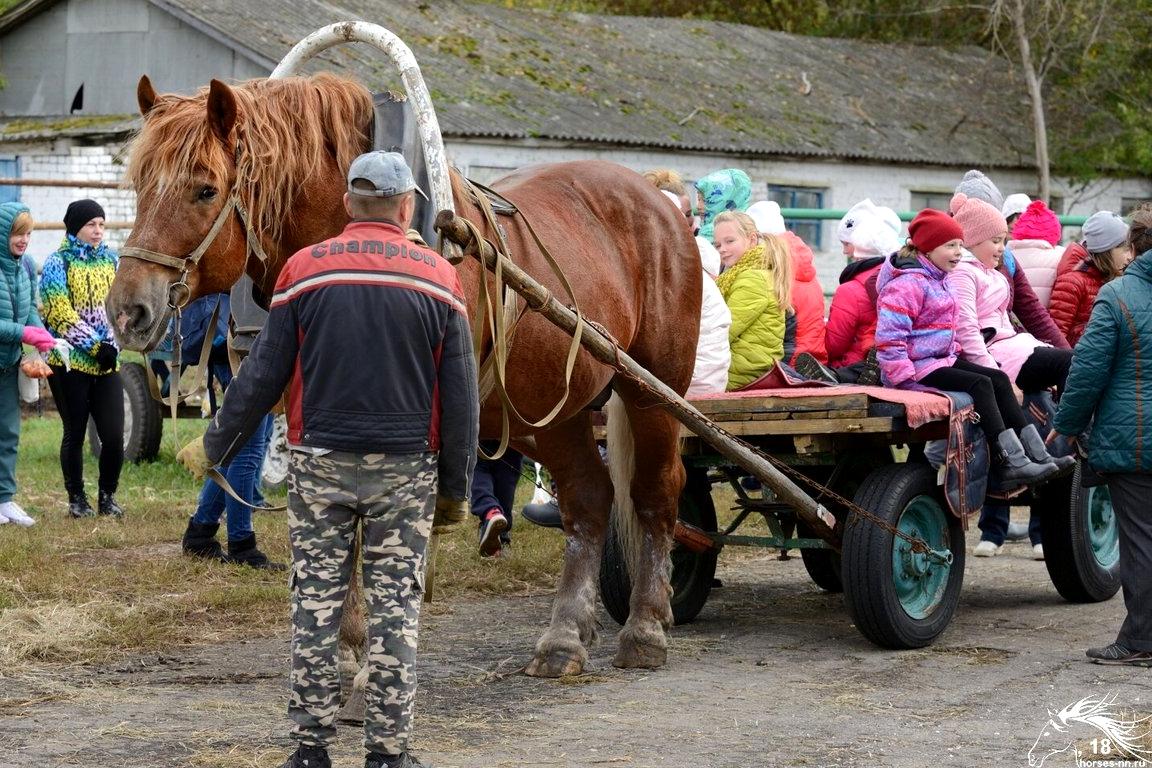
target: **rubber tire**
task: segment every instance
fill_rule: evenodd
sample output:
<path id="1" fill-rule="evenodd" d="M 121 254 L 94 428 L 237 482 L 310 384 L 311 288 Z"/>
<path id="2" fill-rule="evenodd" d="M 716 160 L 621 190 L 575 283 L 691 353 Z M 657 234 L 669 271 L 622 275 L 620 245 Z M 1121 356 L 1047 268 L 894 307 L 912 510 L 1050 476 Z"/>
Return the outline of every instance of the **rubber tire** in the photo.
<path id="1" fill-rule="evenodd" d="M 936 473 L 929 465 L 918 463 L 903 463 L 883 467 L 870 474 L 855 496 L 854 502 L 895 527 L 908 504 L 919 496 L 932 497 L 946 521 L 948 541 L 954 558 L 940 599 L 930 614 L 922 618 L 911 617 L 901 604 L 894 585 L 892 560 L 895 538 L 893 534 L 866 520 L 854 520 L 846 528 L 842 551 L 845 604 L 859 631 L 869 640 L 882 647 L 896 649 L 920 648 L 929 645 L 946 629 L 954 614 L 962 586 L 965 561 L 965 540 L 962 522 L 949 512 L 936 483 Z"/>
<path id="2" fill-rule="evenodd" d="M 163 415 L 160 404 L 152 398 L 146 377 L 152 374 L 137 362 L 123 362 L 119 368 L 123 386 L 125 414 L 124 457 L 125 462 L 137 463 L 153 461 L 158 457 L 163 431 Z M 87 436 L 91 452 L 99 459 L 101 449 L 101 442 L 97 433 L 94 420 L 89 418 Z"/>
<path id="3" fill-rule="evenodd" d="M 818 587 L 830 593 L 837 594 L 843 592 L 841 552 L 826 548 L 814 549 L 804 548 L 800 550 L 802 561 L 809 576 Z M 887 456 L 870 452 L 847 454 L 843 460 L 849 462 L 832 491 L 846 498 L 852 498 L 870 473 L 874 470 L 892 463 L 891 453 L 889 449 Z M 804 538 L 814 538 L 811 530 L 803 521 L 797 520 L 797 536 Z M 831 475 L 830 472 L 820 480 L 825 483 Z M 839 520 L 840 516 L 839 510 L 833 510 Z"/>
<path id="4" fill-rule="evenodd" d="M 674 625 L 688 624 L 700 613 L 710 594 L 715 574 L 718 552 L 694 553 L 673 543 L 671 584 L 673 588 L 671 603 Z M 625 625 L 630 611 L 631 584 L 626 562 L 615 532 L 615 527 L 610 523 L 603 552 L 599 577 L 601 597 L 607 611 L 618 624 Z M 717 518 L 711 494 L 711 485 L 704 470 L 695 468 L 686 468 L 688 474 L 686 484 L 679 501 L 679 519 L 709 532 L 717 532 Z"/>
<path id="5" fill-rule="evenodd" d="M 1095 556 L 1088 532 L 1089 494 L 1091 490 L 1081 487 L 1082 463 L 1078 462 L 1073 474 L 1046 484 L 1038 490 L 1033 506 L 1038 508 L 1042 516 L 1042 538 L 1046 565 L 1051 581 L 1064 600 L 1075 603 L 1088 603 L 1101 602 L 1111 598 L 1121 589 L 1118 560 L 1110 567 L 1104 567 Z"/>

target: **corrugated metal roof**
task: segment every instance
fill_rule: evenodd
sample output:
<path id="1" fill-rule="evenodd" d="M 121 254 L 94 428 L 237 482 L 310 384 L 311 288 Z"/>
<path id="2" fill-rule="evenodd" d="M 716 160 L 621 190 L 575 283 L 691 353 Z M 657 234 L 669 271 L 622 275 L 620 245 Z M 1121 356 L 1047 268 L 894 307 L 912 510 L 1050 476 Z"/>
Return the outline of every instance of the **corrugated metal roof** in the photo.
<path id="1" fill-rule="evenodd" d="M 1032 131 L 1025 91 L 1005 62 L 975 47 L 955 49 L 796 36 L 740 25 L 687 20 L 539 12 L 457 0 L 244 0 L 149 0 L 190 21 L 255 61 L 277 61 L 300 39 L 326 24 L 358 18 L 378 23 L 400 36 L 416 54 L 446 136 L 526 138 L 731 154 L 850 159 L 986 167 L 1034 167 Z M 352 74 L 374 90 L 400 85 L 386 56 L 364 45 L 347 45 L 325 52 L 312 68 Z"/>

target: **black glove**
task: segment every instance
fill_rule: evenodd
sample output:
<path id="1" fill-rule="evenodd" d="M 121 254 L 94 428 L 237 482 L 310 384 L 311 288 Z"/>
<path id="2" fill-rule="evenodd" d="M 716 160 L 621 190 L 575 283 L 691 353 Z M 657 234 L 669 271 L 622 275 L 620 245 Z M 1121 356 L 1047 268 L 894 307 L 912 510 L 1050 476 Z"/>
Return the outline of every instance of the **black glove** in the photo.
<path id="1" fill-rule="evenodd" d="M 118 353 L 117 349 L 113 346 L 105 342 L 101 342 L 96 345 L 92 355 L 95 359 L 101 371 L 105 372 L 113 370 L 116 365 Z"/>

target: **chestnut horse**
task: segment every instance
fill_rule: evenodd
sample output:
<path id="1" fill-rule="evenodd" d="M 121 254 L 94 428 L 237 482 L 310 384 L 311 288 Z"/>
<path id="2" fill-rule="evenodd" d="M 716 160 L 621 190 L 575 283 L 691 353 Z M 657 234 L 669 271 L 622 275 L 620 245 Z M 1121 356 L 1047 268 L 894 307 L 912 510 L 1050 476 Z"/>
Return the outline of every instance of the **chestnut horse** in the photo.
<path id="1" fill-rule="evenodd" d="M 159 343 L 171 315 L 170 294 L 181 273 L 181 261 L 203 244 L 202 259 L 184 268 L 191 298 L 228 289 L 245 269 L 265 296 L 271 296 L 280 267 L 293 252 L 339 233 L 348 220 L 342 205 L 346 168 L 354 157 L 370 148 L 371 97 L 361 86 L 329 74 L 305 79 L 257 80 L 231 86 L 215 81 L 192 97 L 157 94 L 145 76 L 137 89 L 144 124 L 132 146 L 127 176 L 137 192 L 137 217 L 106 304 L 122 346 L 145 351 Z M 589 405 L 610 386 L 624 404 L 610 431 L 634 439 L 634 450 L 609 446 L 612 460 L 634 470 L 627 481 L 617 483 L 619 509 L 632 509 L 629 562 L 633 564 L 629 619 L 620 633 L 616 666 L 654 668 L 666 662 L 666 629 L 670 624 L 669 551 L 684 474 L 678 450 L 678 423 L 582 349 L 572 373 L 568 402 L 551 423 L 535 431 L 522 423 L 512 424 L 512 443 L 549 468 L 556 482 L 566 538 L 564 563 L 550 625 L 539 640 L 526 672 L 543 677 L 578 674 L 587 660 L 586 646 L 595 639 L 598 568 L 613 500 L 613 485 L 594 441 Z M 509 175 L 492 186 L 523 212 L 570 281 L 581 311 L 608 331 L 631 356 L 678 392 L 687 390 L 693 369 L 701 298 L 701 270 L 696 246 L 676 208 L 638 174 L 603 161 L 535 166 Z M 507 392 L 525 419 L 542 419 L 564 392 L 564 368 L 570 338 L 540 315 L 528 311 L 515 331 L 507 369 Z M 501 218 L 513 260 L 565 301 L 566 295 L 519 216 Z M 459 177 L 453 173 L 455 210 L 495 240 Z M 457 267 L 467 297 L 476 297 L 480 279 L 493 279 L 470 257 Z M 501 407 L 494 394 L 482 404 L 481 435 L 499 436 Z M 131 257 L 131 248 L 175 258 L 167 264 Z M 480 307 L 470 306 L 471 323 L 481 322 Z M 237 209 L 223 210 L 234 195 Z"/>

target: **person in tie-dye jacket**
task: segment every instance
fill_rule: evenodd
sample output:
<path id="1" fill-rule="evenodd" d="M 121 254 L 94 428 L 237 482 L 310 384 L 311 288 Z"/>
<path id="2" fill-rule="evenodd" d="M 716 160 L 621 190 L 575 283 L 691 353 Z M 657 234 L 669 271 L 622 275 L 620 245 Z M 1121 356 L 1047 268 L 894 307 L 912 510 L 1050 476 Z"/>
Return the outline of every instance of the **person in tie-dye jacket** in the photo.
<path id="1" fill-rule="evenodd" d="M 105 220 L 103 207 L 89 199 L 71 202 L 64 216 L 66 235 L 58 250 L 45 260 L 40 285 L 43 323 L 55 337 L 65 339 L 72 347 L 67 365 L 56 351 L 48 358 L 54 374 L 49 378 L 52 394 L 64 425 L 60 459 L 71 517 L 89 517 L 95 514 L 85 492 L 83 477 L 83 453 L 87 424 L 91 415 L 101 442 L 98 488 L 98 514 L 121 517 L 124 513 L 114 498 L 123 462 L 123 387 L 118 371 L 118 349 L 105 310 L 105 300 L 115 275 L 119 258 L 103 241 Z"/>

